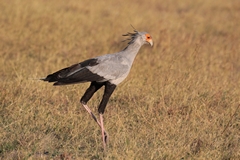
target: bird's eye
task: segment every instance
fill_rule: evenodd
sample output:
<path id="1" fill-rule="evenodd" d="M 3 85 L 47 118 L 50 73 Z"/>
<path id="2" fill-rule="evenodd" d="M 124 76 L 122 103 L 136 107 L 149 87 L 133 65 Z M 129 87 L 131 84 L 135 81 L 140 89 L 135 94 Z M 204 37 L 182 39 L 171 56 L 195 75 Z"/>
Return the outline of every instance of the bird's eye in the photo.
<path id="1" fill-rule="evenodd" d="M 151 39 L 151 36 L 148 34 L 145 35 L 147 40 Z"/>

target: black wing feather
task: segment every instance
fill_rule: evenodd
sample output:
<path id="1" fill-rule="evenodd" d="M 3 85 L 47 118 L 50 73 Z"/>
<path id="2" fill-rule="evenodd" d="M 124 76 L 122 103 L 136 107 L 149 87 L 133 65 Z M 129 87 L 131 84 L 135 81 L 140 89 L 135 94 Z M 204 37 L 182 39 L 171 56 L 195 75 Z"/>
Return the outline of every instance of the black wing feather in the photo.
<path id="1" fill-rule="evenodd" d="M 91 81 L 99 81 L 104 80 L 104 78 L 98 75 L 93 73 L 86 68 L 88 66 L 94 66 L 98 64 L 97 61 L 97 59 L 90 59 L 80 63 L 72 65 L 72 66 L 62 69 L 54 73 L 47 76 L 46 78 L 42 79 L 43 81 L 54 82 L 55 82 L 54 85 L 63 85 L 77 83 L 81 83 Z"/>

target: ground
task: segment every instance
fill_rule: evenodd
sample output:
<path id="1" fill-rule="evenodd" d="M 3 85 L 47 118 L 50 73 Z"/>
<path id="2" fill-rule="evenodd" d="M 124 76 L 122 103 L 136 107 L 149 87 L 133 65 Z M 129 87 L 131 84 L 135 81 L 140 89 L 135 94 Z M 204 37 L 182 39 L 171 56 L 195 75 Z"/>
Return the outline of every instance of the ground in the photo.
<path id="1" fill-rule="evenodd" d="M 0 159 L 119 159 L 167 159 L 219 159 L 223 160 L 234 159 L 240 159 L 240 87 L 240 2 L 236 0 L 223 1 L 185 0 L 180 1 L 172 0 L 168 1 L 160 0 L 147 1 L 142 0 L 124 1 L 73 1 L 15 0 L 2 1 L 0 3 L 0 122 Z M 134 62 L 132 70 L 126 80 L 117 87 L 110 100 L 104 115 L 105 127 L 110 136 L 108 151 L 103 153 L 100 129 L 78 102 L 89 84 L 79 84 L 68 86 L 55 87 L 48 83 L 37 80 L 60 69 L 93 57 L 122 50 L 127 44 L 121 35 L 133 31 L 131 25 L 140 31 L 145 31 L 152 35 L 154 43 L 153 47 L 146 45 L 142 47 Z M 97 109 L 103 89 L 88 102 L 89 107 L 97 114 Z"/>

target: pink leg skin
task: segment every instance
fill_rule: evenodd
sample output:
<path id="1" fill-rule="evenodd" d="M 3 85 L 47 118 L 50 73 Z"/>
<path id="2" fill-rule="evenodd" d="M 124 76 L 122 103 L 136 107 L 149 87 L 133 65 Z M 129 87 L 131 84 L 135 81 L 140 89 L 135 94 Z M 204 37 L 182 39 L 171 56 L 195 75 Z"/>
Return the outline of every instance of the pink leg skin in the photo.
<path id="1" fill-rule="evenodd" d="M 101 129 L 102 134 L 103 144 L 104 151 L 106 151 L 106 147 L 108 135 L 104 128 L 103 121 L 103 116 L 104 115 L 100 114 L 100 123 L 99 121 L 95 116 L 87 105 L 83 104 L 82 104 L 83 106 L 92 117 L 97 123 Z"/>
<path id="2" fill-rule="evenodd" d="M 87 105 L 83 104 L 82 103 L 83 106 L 92 117 L 98 124 L 101 128 L 101 125 L 99 121 L 95 116 Z"/>
<path id="3" fill-rule="evenodd" d="M 102 134 L 103 144 L 104 151 L 106 151 L 106 147 L 107 139 L 108 138 L 107 134 L 104 133 L 106 133 L 104 127 L 103 120 L 103 116 L 104 115 L 100 114 L 100 121 Z"/>

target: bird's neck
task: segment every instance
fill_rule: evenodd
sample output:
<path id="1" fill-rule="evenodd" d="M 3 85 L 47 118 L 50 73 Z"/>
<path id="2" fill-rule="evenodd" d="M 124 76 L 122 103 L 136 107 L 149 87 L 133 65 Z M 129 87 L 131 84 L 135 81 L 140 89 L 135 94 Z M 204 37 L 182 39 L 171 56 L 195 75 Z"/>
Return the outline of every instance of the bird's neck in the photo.
<path id="1" fill-rule="evenodd" d="M 142 45 L 138 43 L 134 42 L 136 43 L 132 43 L 127 46 L 122 52 L 121 54 L 122 54 L 126 57 L 131 61 L 132 61 L 132 63 L 135 58 Z"/>

